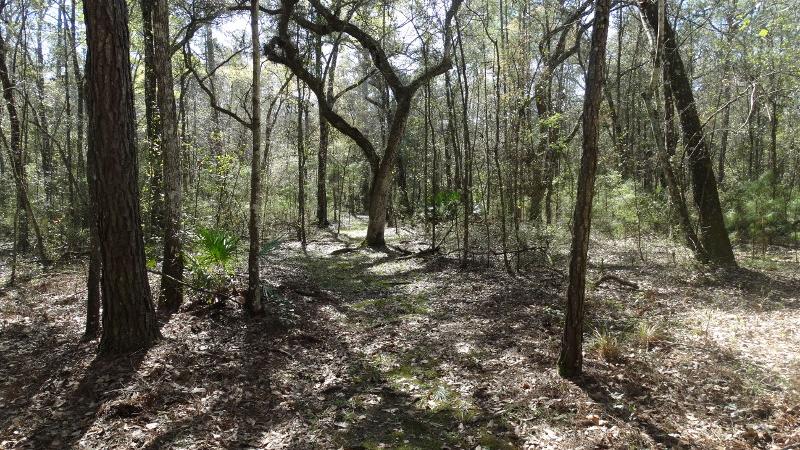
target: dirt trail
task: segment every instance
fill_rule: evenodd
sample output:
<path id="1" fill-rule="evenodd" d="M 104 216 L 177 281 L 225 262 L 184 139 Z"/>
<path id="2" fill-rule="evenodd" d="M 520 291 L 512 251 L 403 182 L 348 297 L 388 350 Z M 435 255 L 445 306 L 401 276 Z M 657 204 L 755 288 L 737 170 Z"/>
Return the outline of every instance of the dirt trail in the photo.
<path id="1" fill-rule="evenodd" d="M 799 337 L 792 324 L 800 323 L 798 276 L 791 268 L 693 276 L 691 266 L 654 260 L 633 265 L 624 244 L 617 243 L 591 274 L 612 273 L 638 282 L 637 292 L 614 284 L 600 286 L 590 293 L 587 327 L 617 341 L 618 357 L 610 362 L 597 355 L 598 339 L 588 339 L 585 378 L 574 383 L 559 379 L 554 369 L 560 339 L 562 274 L 546 268 L 515 276 L 477 265 L 463 270 L 457 261 L 440 257 L 410 258 L 403 254 L 362 249 L 333 253 L 357 245 L 359 228 L 338 239 L 327 233 L 316 235 L 304 252 L 296 243 L 284 243 L 269 256 L 265 269 L 271 318 L 247 320 L 233 303 L 222 309 L 190 309 L 177 314 L 161 328 L 166 338 L 148 353 L 110 362 L 93 359 L 96 342 L 80 343 L 83 278 L 79 267 L 40 276 L 20 287 L 0 292 L 0 448 L 30 447 L 205 448 L 507 448 L 784 447 L 800 443 L 796 381 Z M 389 242 L 413 249 L 421 247 L 403 233 Z M 644 323 L 659 329 L 644 345 L 640 335 Z"/>

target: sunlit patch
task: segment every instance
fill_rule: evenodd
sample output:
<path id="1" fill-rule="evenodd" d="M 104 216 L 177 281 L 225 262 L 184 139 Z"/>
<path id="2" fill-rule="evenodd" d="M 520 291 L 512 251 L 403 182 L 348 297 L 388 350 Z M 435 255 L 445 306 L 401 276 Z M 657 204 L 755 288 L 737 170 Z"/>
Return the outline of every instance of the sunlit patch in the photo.
<path id="1" fill-rule="evenodd" d="M 455 345 L 456 352 L 463 355 L 471 353 L 474 348 L 474 346 L 469 343 L 463 342 L 456 342 Z"/>
<path id="2" fill-rule="evenodd" d="M 397 260 L 385 262 L 373 265 L 367 269 L 368 272 L 379 275 L 396 275 L 420 269 L 423 265 L 417 260 L 407 259 L 405 260 Z"/>
<path id="3" fill-rule="evenodd" d="M 767 369 L 781 378 L 781 383 L 790 385 L 795 381 L 790 378 L 798 373 L 791 369 L 800 366 L 800 355 L 796 350 L 800 345 L 800 336 L 797 332 L 797 324 L 800 320 L 800 314 L 794 310 L 762 311 L 764 312 L 749 311 L 747 315 L 736 312 L 725 311 L 717 308 L 693 309 L 691 316 L 686 318 L 686 323 L 697 331 L 696 340 L 711 340 L 717 345 L 730 351 L 738 358 L 743 359 L 754 365 Z"/>

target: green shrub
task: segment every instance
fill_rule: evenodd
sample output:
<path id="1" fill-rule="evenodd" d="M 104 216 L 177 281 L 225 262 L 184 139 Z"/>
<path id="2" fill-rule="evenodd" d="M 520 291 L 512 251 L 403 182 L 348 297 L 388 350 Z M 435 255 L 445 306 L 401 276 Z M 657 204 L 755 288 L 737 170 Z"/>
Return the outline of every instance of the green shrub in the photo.
<path id="1" fill-rule="evenodd" d="M 449 191 L 445 190 L 437 192 L 435 196 L 432 197 L 432 202 L 435 207 L 435 212 L 433 207 L 428 208 L 430 213 L 429 220 L 434 223 L 437 223 L 454 220 L 458 215 L 461 202 L 461 196 L 460 192 L 453 190 Z"/>
<path id="2" fill-rule="evenodd" d="M 199 239 L 197 243 L 200 251 L 198 254 L 198 261 L 205 265 L 210 266 L 214 265 L 227 271 L 230 271 L 230 266 L 235 257 L 236 250 L 238 246 L 239 238 L 223 230 L 204 228 L 200 228 L 198 232 Z"/>
<path id="3" fill-rule="evenodd" d="M 637 181 L 623 179 L 619 172 L 612 171 L 598 176 L 597 183 L 597 194 L 594 201 L 593 216 L 593 225 L 599 231 L 612 237 L 619 238 L 628 237 L 641 233 L 666 233 L 669 216 L 664 193 L 660 188 L 656 187 L 651 193 L 636 185 Z"/>
<path id="4" fill-rule="evenodd" d="M 207 228 L 199 228 L 197 232 L 197 238 L 194 244 L 194 251 L 187 255 L 187 266 L 193 283 L 208 288 L 219 288 L 229 284 L 237 254 L 239 238 L 223 230 Z"/>
<path id="5" fill-rule="evenodd" d="M 725 199 L 727 226 L 737 240 L 744 242 L 749 242 L 755 246 L 759 244 L 765 249 L 768 244 L 778 241 L 792 241 L 797 239 L 797 221 L 800 217 L 800 195 L 790 193 L 776 185 L 774 178 L 771 173 L 766 173 L 759 178 L 739 185 L 728 191 Z"/>

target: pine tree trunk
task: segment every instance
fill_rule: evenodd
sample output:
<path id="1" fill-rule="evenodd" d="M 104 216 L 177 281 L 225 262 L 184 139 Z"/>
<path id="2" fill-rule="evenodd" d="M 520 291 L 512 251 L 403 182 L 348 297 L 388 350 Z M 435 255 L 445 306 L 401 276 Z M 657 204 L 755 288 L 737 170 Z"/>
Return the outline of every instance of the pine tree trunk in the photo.
<path id="1" fill-rule="evenodd" d="M 89 261 L 87 279 L 86 322 L 84 336 L 85 340 L 95 338 L 100 329 L 101 279 L 101 252 L 98 226 L 97 203 L 95 192 L 91 187 L 96 185 L 96 158 L 88 158 L 87 163 L 87 171 L 88 199 L 85 211 L 89 230 Z"/>
<path id="2" fill-rule="evenodd" d="M 122 0 L 84 0 L 87 40 L 87 92 L 89 111 L 89 128 L 92 134 L 88 157 L 94 159 L 93 192 L 97 201 L 98 233 L 100 238 L 102 264 L 104 273 L 102 287 L 103 310 L 102 317 L 103 325 L 100 349 L 101 354 L 119 354 L 149 348 L 160 336 L 146 271 L 137 179 L 138 165 L 135 144 L 133 88 L 132 90 L 127 4 Z"/>

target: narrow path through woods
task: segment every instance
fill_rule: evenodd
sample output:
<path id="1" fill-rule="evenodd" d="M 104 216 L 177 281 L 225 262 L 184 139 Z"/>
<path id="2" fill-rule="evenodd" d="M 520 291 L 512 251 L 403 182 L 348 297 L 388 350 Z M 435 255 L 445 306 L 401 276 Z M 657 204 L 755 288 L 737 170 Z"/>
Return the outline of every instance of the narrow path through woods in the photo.
<path id="1" fill-rule="evenodd" d="M 561 380 L 554 369 L 562 325 L 562 274 L 550 268 L 533 269 L 517 277 L 486 267 L 462 269 L 456 260 L 437 257 L 418 258 L 366 249 L 336 252 L 361 240 L 359 227 L 339 237 L 319 232 L 303 252 L 297 243 L 284 243 L 268 255 L 263 275 L 269 286 L 267 306 L 273 316 L 259 320 L 246 319 L 232 301 L 223 308 L 189 307 L 161 326 L 165 339 L 147 354 L 113 362 L 93 359 L 96 342 L 80 343 L 83 269 L 69 266 L 34 278 L 21 287 L 2 291 L 0 448 L 41 447 L 239 448 L 480 448 L 713 447 L 783 447 L 798 443 L 798 333 L 793 324 L 800 322 L 799 278 L 789 262 L 775 269 L 692 275 L 693 267 L 667 262 L 636 263 L 625 242 L 597 243 L 604 260 L 595 262 L 592 277 L 608 272 L 639 283 L 638 291 L 611 282 L 592 290 L 588 305 L 589 329 L 603 332 L 587 350 L 587 375 L 578 384 Z M 600 358 L 602 335 L 616 341 L 617 357 Z M 412 236 L 392 236 L 389 243 L 416 250 Z"/>

